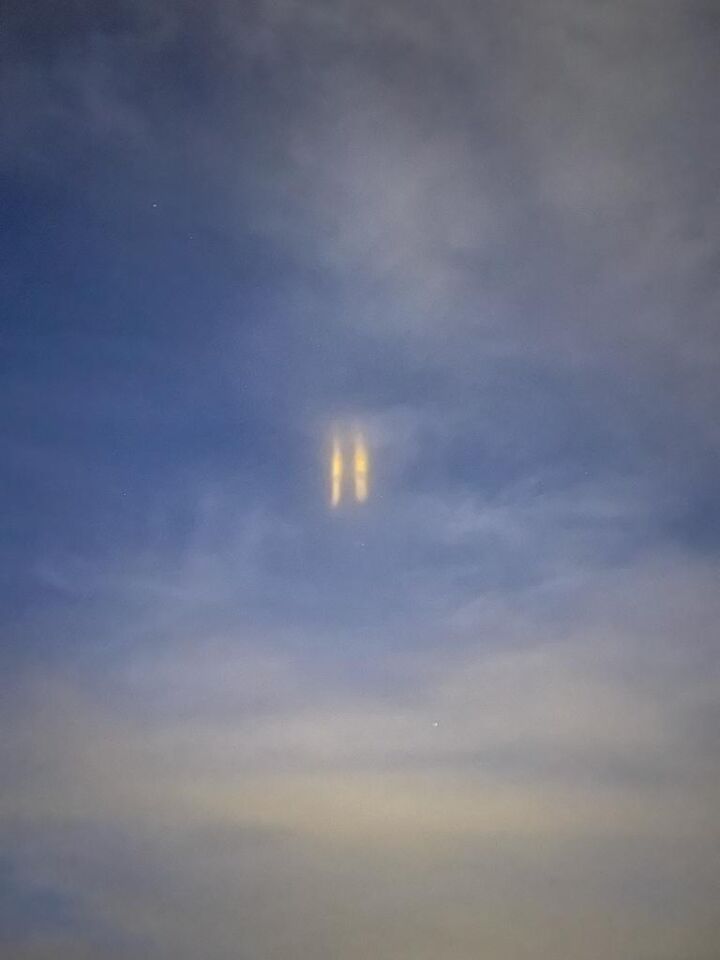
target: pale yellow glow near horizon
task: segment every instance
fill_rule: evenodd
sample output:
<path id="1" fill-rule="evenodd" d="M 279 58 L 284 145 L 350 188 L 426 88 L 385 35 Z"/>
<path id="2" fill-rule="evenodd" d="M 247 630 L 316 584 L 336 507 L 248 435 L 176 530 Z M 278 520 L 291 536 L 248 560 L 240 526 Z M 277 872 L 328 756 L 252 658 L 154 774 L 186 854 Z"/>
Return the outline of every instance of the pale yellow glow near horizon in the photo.
<path id="1" fill-rule="evenodd" d="M 338 506 L 340 502 L 342 490 L 343 466 L 343 459 L 339 441 L 337 437 L 333 437 L 331 461 L 331 505 L 333 508 Z"/>
<path id="2" fill-rule="evenodd" d="M 355 438 L 354 451 L 354 475 L 355 497 L 358 502 L 364 502 L 368 496 L 368 453 L 366 444 L 362 434 L 357 434 Z"/>

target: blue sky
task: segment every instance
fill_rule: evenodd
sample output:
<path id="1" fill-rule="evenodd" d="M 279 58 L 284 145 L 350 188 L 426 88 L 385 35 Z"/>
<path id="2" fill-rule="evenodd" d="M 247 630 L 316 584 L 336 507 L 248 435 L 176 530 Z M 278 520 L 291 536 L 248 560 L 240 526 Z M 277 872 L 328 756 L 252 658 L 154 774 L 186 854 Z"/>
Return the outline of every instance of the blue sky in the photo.
<path id="1" fill-rule="evenodd" d="M 28 960 L 309 957 L 524 960 L 713 960 L 717 947 L 718 779 L 719 449 L 717 17 L 710 3 L 636 0 L 483 3 L 176 0 L 75 3 L 10 4 L 0 48 L 3 458 L 2 647 L 1 957 Z M 327 440 L 332 424 L 361 423 L 372 455 L 371 494 L 365 505 L 328 510 Z"/>

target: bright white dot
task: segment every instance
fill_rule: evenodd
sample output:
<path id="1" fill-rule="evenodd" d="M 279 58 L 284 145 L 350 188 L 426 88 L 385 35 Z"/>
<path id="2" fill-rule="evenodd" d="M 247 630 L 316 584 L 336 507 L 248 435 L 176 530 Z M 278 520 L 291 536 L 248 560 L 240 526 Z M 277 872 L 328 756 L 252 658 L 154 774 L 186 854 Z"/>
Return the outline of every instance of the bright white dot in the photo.
<path id="1" fill-rule="evenodd" d="M 434 721 L 432 725 L 436 728 L 439 726 L 439 722 L 438 721 Z"/>

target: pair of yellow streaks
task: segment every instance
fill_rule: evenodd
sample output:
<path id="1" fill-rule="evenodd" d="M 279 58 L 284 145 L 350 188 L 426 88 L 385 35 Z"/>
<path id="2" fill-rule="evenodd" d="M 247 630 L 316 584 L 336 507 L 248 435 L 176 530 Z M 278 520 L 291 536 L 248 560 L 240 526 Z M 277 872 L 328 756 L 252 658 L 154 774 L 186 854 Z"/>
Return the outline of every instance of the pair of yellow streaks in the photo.
<path id="1" fill-rule="evenodd" d="M 368 496 L 368 484 L 369 460 L 367 446 L 361 432 L 354 435 L 352 461 L 354 497 L 357 502 L 364 502 Z M 345 463 L 339 435 L 334 435 L 332 443 L 331 464 L 331 505 L 334 509 L 339 505 L 342 497 L 343 481 L 345 470 Z"/>

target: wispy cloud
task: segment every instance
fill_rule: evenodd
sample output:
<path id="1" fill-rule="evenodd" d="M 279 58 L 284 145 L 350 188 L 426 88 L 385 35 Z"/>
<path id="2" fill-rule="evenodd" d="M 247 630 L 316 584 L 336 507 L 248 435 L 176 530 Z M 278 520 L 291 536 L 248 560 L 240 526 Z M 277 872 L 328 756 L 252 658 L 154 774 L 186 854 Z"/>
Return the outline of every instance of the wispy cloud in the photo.
<path id="1" fill-rule="evenodd" d="M 717 938 L 718 703 L 716 518 L 718 389 L 715 57 L 702 4 L 512 0 L 506 4 L 282 1 L 247 4 L 123 3 L 115 15 L 77 2 L 64 25 L 15 5 L 2 44 L 3 169 L 18 187 L 24 241 L 10 251 L 10 309 L 20 317 L 7 396 L 18 421 L 6 449 L 13 614 L 4 624 L 1 846 L 15 921 L 0 950 L 12 958 L 368 957 L 420 958 L 714 960 Z M 327 514 L 322 445 L 333 422 L 361 420 L 372 454 L 372 494 L 362 511 Z M 38 226 L 25 213 L 46 190 L 51 211 Z"/>
<path id="2" fill-rule="evenodd" d="M 714 814 L 719 788 L 714 728 L 719 679 L 708 658 L 717 610 L 711 569 L 690 576 L 684 563 L 634 569 L 550 599 L 529 595 L 524 606 L 475 611 L 475 628 L 454 652 L 438 632 L 436 649 L 385 664 L 405 677 L 401 691 L 372 694 L 318 672 L 301 656 L 267 652 L 274 638 L 213 640 L 201 634 L 171 647 L 138 649 L 104 678 L 90 662 L 30 676 L 8 704 L 14 721 L 4 740 L 3 767 L 10 775 L 3 805 L 4 842 L 31 867 L 28 883 L 54 887 L 124 944 L 139 936 L 149 949 L 192 955 L 197 933 L 180 945 L 177 912 L 192 906 L 212 955 L 223 956 L 233 934 L 269 946 L 274 936 L 261 915 L 249 913 L 260 888 L 265 910 L 282 901 L 283 930 L 326 951 L 319 929 L 335 929 L 291 877 L 313 875 L 316 896 L 331 897 L 346 920 L 337 932 L 342 944 L 369 921 L 370 876 L 385 876 L 380 886 L 416 933 L 404 932 L 407 943 L 424 942 L 425 923 L 445 925 L 449 910 L 463 931 L 450 953 L 461 957 L 478 936 L 506 952 L 514 939 L 477 916 L 477 887 L 502 916 L 520 913 L 525 931 L 535 928 L 551 895 L 540 878 L 555 876 L 554 906 L 569 899 L 595 934 L 581 947 L 568 923 L 552 934 L 566 951 L 572 942 L 583 957 L 639 938 L 668 958 L 671 930 L 701 951 L 710 933 L 711 891 L 695 892 L 681 932 L 654 905 L 682 890 L 688 856 L 697 875 L 708 875 L 718 840 Z M 615 886 L 648 906 L 611 929 L 603 926 L 608 915 L 623 916 Z M 130 878 L 149 868 L 141 909 Z M 77 831 L 100 840 L 78 850 Z M 685 631 L 680 642 L 673 619 L 662 613 L 669 607 Z M 233 920 L 222 904 L 233 898 L 239 912 Z M 628 843 L 635 850 L 632 866 L 622 849 Z M 387 929 L 377 942 L 393 943 Z"/>

